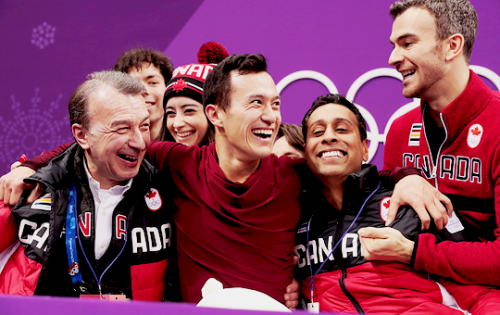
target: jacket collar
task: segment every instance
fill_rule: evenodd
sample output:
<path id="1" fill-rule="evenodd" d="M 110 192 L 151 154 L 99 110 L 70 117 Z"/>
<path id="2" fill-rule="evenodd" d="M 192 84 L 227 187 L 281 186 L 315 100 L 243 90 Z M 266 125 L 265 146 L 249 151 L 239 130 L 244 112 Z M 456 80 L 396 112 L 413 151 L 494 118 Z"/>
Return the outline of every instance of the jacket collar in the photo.
<path id="1" fill-rule="evenodd" d="M 491 97 L 493 93 L 480 78 L 477 74 L 470 70 L 470 78 L 466 89 L 441 112 L 445 126 L 447 130 L 447 139 L 452 140 L 456 138 L 470 122 L 483 112 L 488 103 L 487 100 Z M 426 113 L 430 110 L 427 101 L 422 101 L 421 104 L 422 117 L 426 117 Z"/>

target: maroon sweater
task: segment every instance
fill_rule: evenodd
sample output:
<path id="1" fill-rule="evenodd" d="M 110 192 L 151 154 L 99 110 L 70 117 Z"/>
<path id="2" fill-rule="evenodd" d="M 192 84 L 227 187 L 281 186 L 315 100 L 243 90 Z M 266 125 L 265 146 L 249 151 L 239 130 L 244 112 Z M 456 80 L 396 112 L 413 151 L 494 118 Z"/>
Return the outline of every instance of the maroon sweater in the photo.
<path id="1" fill-rule="evenodd" d="M 438 153 L 436 166 L 432 161 L 429 146 L 426 139 L 433 136 L 426 127 L 427 121 L 422 122 L 422 113 L 428 111 L 428 105 L 423 101 L 421 108 L 417 108 L 395 120 L 388 134 L 384 154 L 384 170 L 400 166 L 413 166 L 421 169 L 424 176 L 443 193 L 449 196 L 469 235 L 472 242 L 462 242 L 458 243 L 447 241 L 437 244 L 435 236 L 427 233 L 420 235 L 415 246 L 413 261 L 415 269 L 453 278 L 459 282 L 492 285 L 500 285 L 500 209 L 500 94 L 487 87 L 475 73 L 471 71 L 469 84 L 461 94 L 443 110 L 441 114 L 446 133 L 446 139 Z"/>
<path id="2" fill-rule="evenodd" d="M 196 146 L 189 147 L 169 142 L 153 142 L 149 149 L 151 160 L 163 171 L 171 175 L 179 191 L 174 201 L 179 208 L 175 216 L 178 240 L 178 260 L 183 301 L 198 302 L 201 298 L 201 288 L 208 279 L 213 277 L 222 282 L 225 287 L 242 287 L 261 291 L 283 303 L 285 288 L 291 282 L 292 276 L 295 227 L 300 215 L 300 210 L 297 198 L 300 188 L 299 179 L 292 166 L 301 161 L 287 158 L 278 158 L 272 155 L 262 160 L 258 169 L 242 184 L 237 184 L 228 180 L 218 165 L 215 150 L 215 144 L 200 148 Z"/>
<path id="3" fill-rule="evenodd" d="M 197 303 L 201 298 L 201 289 L 206 281 L 212 276 L 223 283 L 224 287 L 243 287 L 263 292 L 284 303 L 285 288 L 292 280 L 294 237 L 296 225 L 299 219 L 300 211 L 297 199 L 300 188 L 300 182 L 294 166 L 305 161 L 286 157 L 277 158 L 274 154 L 262 160 L 258 169 L 242 184 L 233 183 L 227 179 L 217 162 L 215 144 L 200 148 L 196 146 L 189 147 L 171 142 L 162 142 L 154 141 L 148 149 L 151 161 L 166 174 L 166 178 L 172 177 L 178 189 L 174 200 L 179 209 L 174 216 L 177 228 L 178 261 L 183 301 Z M 23 166 L 38 168 L 63 151 L 70 144 L 66 144 L 36 158 L 24 162 Z M 387 180 L 398 180 L 406 175 L 415 174 L 414 169 L 399 169 L 383 172 Z"/>

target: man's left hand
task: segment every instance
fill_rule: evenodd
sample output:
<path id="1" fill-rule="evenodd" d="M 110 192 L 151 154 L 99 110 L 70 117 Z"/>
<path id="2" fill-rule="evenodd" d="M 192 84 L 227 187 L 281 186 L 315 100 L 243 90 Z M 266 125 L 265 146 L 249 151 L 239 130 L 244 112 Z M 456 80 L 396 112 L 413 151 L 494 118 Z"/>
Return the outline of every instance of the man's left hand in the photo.
<path id="1" fill-rule="evenodd" d="M 292 310 L 296 309 L 298 305 L 300 286 L 299 282 L 294 278 L 292 278 L 292 282 L 286 288 L 286 292 L 284 296 L 285 302 L 285 306 Z"/>
<path id="2" fill-rule="evenodd" d="M 414 246 L 414 242 L 407 239 L 397 230 L 389 227 L 383 228 L 377 228 L 369 227 L 367 228 L 363 228 L 358 231 L 363 251 L 363 256 L 368 260 L 396 261 L 408 264 L 410 263 L 411 258 Z"/>
<path id="3" fill-rule="evenodd" d="M 421 230 L 429 230 L 431 217 L 432 217 L 438 230 L 442 230 L 446 225 L 453 211 L 453 206 L 449 198 L 440 192 L 422 177 L 417 175 L 409 175 L 400 180 L 396 185 L 392 196 L 386 223 L 387 227 L 396 217 L 397 212 L 400 206 L 407 205 L 411 206 L 418 215 L 422 223 Z"/>

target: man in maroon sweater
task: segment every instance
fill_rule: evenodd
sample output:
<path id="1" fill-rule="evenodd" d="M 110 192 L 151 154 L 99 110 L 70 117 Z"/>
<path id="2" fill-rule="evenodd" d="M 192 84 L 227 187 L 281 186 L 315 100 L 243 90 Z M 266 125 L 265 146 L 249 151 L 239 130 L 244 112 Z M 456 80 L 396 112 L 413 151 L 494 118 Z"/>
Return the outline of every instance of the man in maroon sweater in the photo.
<path id="1" fill-rule="evenodd" d="M 416 242 L 410 241 L 392 228 L 375 229 L 369 228 L 360 231 L 365 257 L 371 260 L 392 260 L 408 263 L 417 270 L 423 270 L 464 283 L 500 286 L 500 243 L 498 227 L 500 223 L 500 137 L 498 129 L 500 122 L 500 94 L 489 89 L 469 67 L 469 61 L 477 29 L 477 14 L 468 0 L 447 0 L 439 1 L 405 0 L 392 4 L 390 11 L 394 21 L 391 38 L 394 48 L 389 61 L 403 76 L 403 95 L 410 98 L 417 97 L 423 99 L 420 107 L 395 120 L 387 137 L 384 159 L 384 169 L 400 166 L 414 166 L 419 168 L 431 184 L 450 197 L 456 210 L 447 227 L 450 237 L 463 230 L 471 242 L 458 242 L 446 241 L 438 243 L 434 235 L 426 233 L 420 235 Z M 466 296 L 482 288 L 471 285 L 468 292 L 465 286 L 460 286 L 460 292 L 453 286 L 446 287 L 456 295 Z"/>

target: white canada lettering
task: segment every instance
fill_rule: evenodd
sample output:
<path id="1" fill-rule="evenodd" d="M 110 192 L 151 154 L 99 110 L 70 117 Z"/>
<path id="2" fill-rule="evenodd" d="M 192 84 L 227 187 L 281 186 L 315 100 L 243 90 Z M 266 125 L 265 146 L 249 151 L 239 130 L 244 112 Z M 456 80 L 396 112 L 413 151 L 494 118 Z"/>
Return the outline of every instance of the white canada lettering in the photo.
<path id="1" fill-rule="evenodd" d="M 133 253 L 138 253 L 140 248 L 140 253 L 149 252 L 155 252 L 170 247 L 171 241 L 171 225 L 168 223 L 161 225 L 160 228 L 156 227 L 147 227 L 145 228 L 137 227 L 131 230 L 132 242 L 132 247 Z"/>

